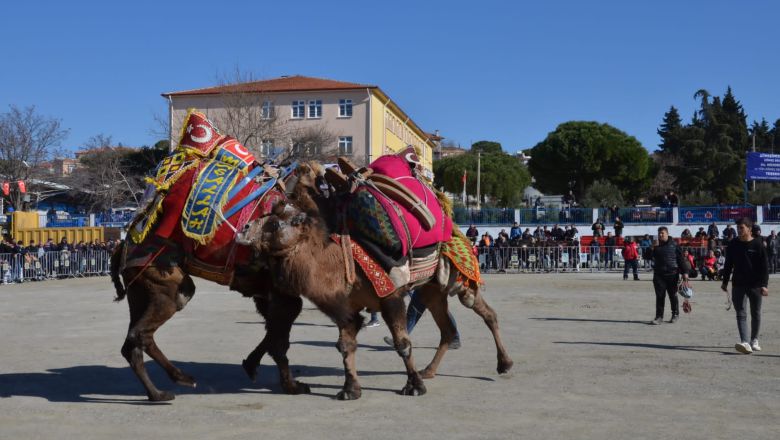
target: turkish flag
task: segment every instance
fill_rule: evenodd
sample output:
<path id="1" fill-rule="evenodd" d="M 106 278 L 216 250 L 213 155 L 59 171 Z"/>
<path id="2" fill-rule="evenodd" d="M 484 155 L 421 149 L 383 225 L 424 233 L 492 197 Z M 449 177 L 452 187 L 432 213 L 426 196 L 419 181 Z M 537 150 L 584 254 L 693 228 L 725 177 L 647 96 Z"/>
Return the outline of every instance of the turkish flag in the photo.
<path id="1" fill-rule="evenodd" d="M 22 194 L 26 193 L 26 186 L 24 181 L 22 180 L 20 180 L 17 182 L 20 193 L 22 193 Z"/>
<path id="2" fill-rule="evenodd" d="M 7 196 L 10 194 L 10 186 L 9 182 L 3 182 L 2 189 L 4 195 Z"/>
<path id="3" fill-rule="evenodd" d="M 462 177 L 462 183 L 465 184 L 467 180 L 467 172 L 465 169 Z"/>

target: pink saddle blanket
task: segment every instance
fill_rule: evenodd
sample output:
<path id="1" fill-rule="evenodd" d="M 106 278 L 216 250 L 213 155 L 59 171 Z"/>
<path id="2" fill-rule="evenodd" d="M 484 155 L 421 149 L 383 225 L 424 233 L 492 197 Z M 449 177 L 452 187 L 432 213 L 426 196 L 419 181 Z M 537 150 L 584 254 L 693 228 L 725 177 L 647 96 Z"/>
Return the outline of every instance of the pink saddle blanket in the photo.
<path id="1" fill-rule="evenodd" d="M 449 241 L 452 234 L 452 220 L 444 214 L 436 196 L 430 188 L 421 182 L 413 175 L 410 167 L 416 163 L 416 157 L 410 148 L 397 155 L 388 155 L 380 157 L 369 165 L 373 172 L 385 175 L 394 179 L 405 186 L 424 202 L 433 215 L 436 221 L 435 225 L 429 230 L 425 230 L 420 221 L 405 208 L 396 202 L 386 197 L 380 197 L 379 201 L 384 207 L 402 244 L 402 255 L 408 255 L 410 242 L 412 249 L 424 248 L 440 242 Z M 403 220 L 406 224 L 406 228 L 403 227 L 398 212 L 402 213 Z M 408 229 L 408 241 L 406 232 Z"/>

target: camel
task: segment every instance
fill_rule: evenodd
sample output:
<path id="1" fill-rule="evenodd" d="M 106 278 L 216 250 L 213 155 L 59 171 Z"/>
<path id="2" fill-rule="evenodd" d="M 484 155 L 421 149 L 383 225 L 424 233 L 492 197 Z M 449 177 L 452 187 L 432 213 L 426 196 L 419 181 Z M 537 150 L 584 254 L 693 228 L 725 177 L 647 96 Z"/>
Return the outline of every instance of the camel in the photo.
<path id="1" fill-rule="evenodd" d="M 116 291 L 115 302 L 127 298 L 130 311 L 130 321 L 127 335 L 121 351 L 145 389 L 150 401 L 166 401 L 175 399 L 173 392 L 159 390 L 151 380 L 144 366 L 143 353 L 147 354 L 163 368 L 171 380 L 179 385 L 196 387 L 196 380 L 172 364 L 158 347 L 154 339 L 154 333 L 177 312 L 183 309 L 196 293 L 192 275 L 186 268 L 185 243 L 188 238 L 176 233 L 171 239 L 162 240 L 151 233 L 138 244 L 127 241 L 118 246 L 111 258 L 111 278 Z M 283 390 L 290 394 L 310 393 L 310 387 L 292 378 L 286 353 L 289 348 L 289 336 L 292 325 L 302 309 L 302 298 L 289 295 L 274 295 L 270 274 L 251 260 L 245 264 L 236 266 L 234 276 L 229 283 L 230 289 L 252 298 L 258 311 L 265 319 L 266 334 L 253 353 L 250 361 L 259 363 L 261 357 L 268 352 L 277 365 Z M 145 266 L 126 266 L 127 254 L 135 252 L 136 256 L 140 254 L 150 260 Z M 167 212 L 162 215 L 179 215 Z M 151 255 L 157 248 L 159 253 Z"/>
<path id="2" fill-rule="evenodd" d="M 456 331 L 447 317 L 448 296 L 457 294 L 461 302 L 481 316 L 492 333 L 496 344 L 499 374 L 508 373 L 513 363 L 501 341 L 496 314 L 485 301 L 476 284 L 460 282 L 460 273 L 444 257 L 440 258 L 438 276 L 402 286 L 383 298 L 377 296 L 364 273 L 352 267 L 349 251 L 329 237 L 328 218 L 318 214 L 317 204 L 308 201 L 305 211 L 291 204 L 282 202 L 275 207 L 273 214 L 264 222 L 250 222 L 239 235 L 237 241 L 252 244 L 257 254 L 264 258 L 275 276 L 275 288 L 287 294 L 302 295 L 311 301 L 339 327 L 337 348 L 342 355 L 346 379 L 341 391 L 336 395 L 339 400 L 351 400 L 360 398 L 362 393 L 355 366 L 356 337 L 362 326 L 363 319 L 359 312 L 363 309 L 379 310 L 392 335 L 396 351 L 403 360 L 407 375 L 407 382 L 399 393 L 405 395 L 423 395 L 426 391 L 423 379 L 434 377 L 439 365 Z M 430 364 L 420 372 L 416 370 L 412 352 L 412 345 L 406 330 L 406 308 L 403 296 L 414 287 L 430 311 L 441 333 L 440 343 Z M 304 203 L 306 198 L 300 197 L 299 202 Z"/>

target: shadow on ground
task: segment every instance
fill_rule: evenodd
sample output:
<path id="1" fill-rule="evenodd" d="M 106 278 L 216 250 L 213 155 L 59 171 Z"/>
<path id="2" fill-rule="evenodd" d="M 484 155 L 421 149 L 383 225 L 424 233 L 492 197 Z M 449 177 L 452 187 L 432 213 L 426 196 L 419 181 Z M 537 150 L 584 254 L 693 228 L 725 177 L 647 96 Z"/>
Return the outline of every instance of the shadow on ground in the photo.
<path id="1" fill-rule="evenodd" d="M 136 404 L 167 404 L 147 401 L 145 391 L 129 367 L 112 367 L 95 365 L 51 369 L 45 372 L 0 374 L 0 399 L 16 396 L 38 397 L 53 402 L 113 403 Z M 151 379 L 160 389 L 173 391 L 176 395 L 199 394 L 284 394 L 279 383 L 278 371 L 275 365 L 261 365 L 258 370 L 257 383 L 251 383 L 240 364 L 184 362 L 174 362 L 180 369 L 196 378 L 197 388 L 182 387 L 172 383 L 162 369 L 150 361 L 145 364 Z M 313 387 L 311 395 L 332 398 L 336 392 L 317 393 L 318 388 L 338 390 L 340 386 L 312 383 L 304 379 L 315 377 L 343 377 L 343 368 L 337 364 L 333 367 L 303 366 L 290 365 L 294 376 Z M 391 371 L 358 371 L 361 377 L 388 375 L 406 376 L 399 359 L 399 368 Z M 363 390 L 394 392 L 399 390 L 367 387 Z M 476 380 L 493 380 L 482 377 L 452 376 Z M 310 341 L 304 345 L 320 345 Z M 400 381 L 399 388 L 404 384 Z"/>
<path id="2" fill-rule="evenodd" d="M 675 345 L 652 344 L 646 343 L 616 342 L 582 341 L 555 341 L 554 344 L 581 345 L 592 345 L 607 346 L 651 349 L 691 351 L 717 353 L 730 356 L 733 355 L 743 355 L 734 351 L 732 347 L 714 346 L 697 346 Z M 776 357 L 780 357 L 780 355 L 774 355 L 754 353 L 753 356 Z"/>
<path id="3" fill-rule="evenodd" d="M 612 323 L 640 324 L 648 325 L 650 321 L 646 320 L 621 320 L 599 319 L 573 318 L 544 317 L 532 317 L 528 319 L 534 320 L 545 321 L 557 321 L 580 322 Z"/>

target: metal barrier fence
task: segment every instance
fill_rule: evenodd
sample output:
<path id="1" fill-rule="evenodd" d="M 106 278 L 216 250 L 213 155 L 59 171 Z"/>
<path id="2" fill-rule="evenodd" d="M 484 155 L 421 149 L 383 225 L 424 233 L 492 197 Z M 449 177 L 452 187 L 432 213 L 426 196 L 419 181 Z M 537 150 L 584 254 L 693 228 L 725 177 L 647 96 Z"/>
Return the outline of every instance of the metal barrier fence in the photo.
<path id="1" fill-rule="evenodd" d="M 680 207 L 678 223 L 709 223 L 713 222 L 720 223 L 732 223 L 737 220 L 744 217 L 749 217 L 755 222 L 757 219 L 757 212 L 756 207 L 736 206 L 723 206 L 705 207 L 698 206 L 694 207 Z"/>
<path id="2" fill-rule="evenodd" d="M 649 207 L 633 207 L 631 208 L 619 208 L 617 215 L 624 224 L 640 224 L 647 223 L 651 224 L 664 223 L 673 223 L 673 208 Z M 609 223 L 614 221 L 616 216 L 614 212 L 608 208 L 600 208 L 598 213 L 599 217 Z"/>
<path id="3" fill-rule="evenodd" d="M 66 251 L 61 251 L 18 254 L 0 254 L 0 283 L 7 284 L 29 281 L 37 281 L 62 278 L 107 275 L 110 269 L 110 251 L 102 250 Z"/>
<path id="4" fill-rule="evenodd" d="M 557 223 L 562 224 L 578 224 L 582 225 L 591 224 L 593 210 L 590 208 L 573 208 L 569 207 L 555 208 L 539 208 L 519 209 L 519 222 L 522 224 L 553 224 Z"/>
<path id="5" fill-rule="evenodd" d="M 478 248 L 478 258 L 481 270 L 485 273 L 534 273 L 547 272 L 608 271 L 623 272 L 625 262 L 622 253 L 622 247 L 618 246 L 611 247 L 569 246 L 557 245 L 559 246 L 533 246 Z M 700 268 L 702 259 L 708 254 L 710 249 L 705 246 L 689 247 L 681 246 L 681 250 L 687 250 L 694 258 L 695 267 Z M 652 258 L 648 248 L 639 248 L 638 269 L 647 271 L 652 269 Z M 718 246 L 711 249 L 723 251 L 724 246 Z"/>
<path id="6" fill-rule="evenodd" d="M 512 224 L 515 219 L 514 209 L 495 208 L 471 209 L 456 207 L 453 211 L 454 220 L 456 224 Z"/>
<path id="7" fill-rule="evenodd" d="M 780 223 L 780 205 L 772 205 L 774 206 L 769 206 L 764 209 L 763 216 L 763 223 Z"/>

